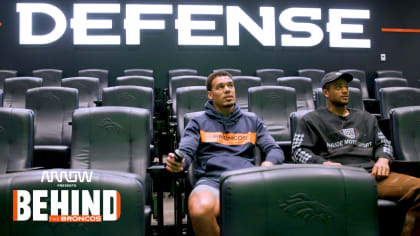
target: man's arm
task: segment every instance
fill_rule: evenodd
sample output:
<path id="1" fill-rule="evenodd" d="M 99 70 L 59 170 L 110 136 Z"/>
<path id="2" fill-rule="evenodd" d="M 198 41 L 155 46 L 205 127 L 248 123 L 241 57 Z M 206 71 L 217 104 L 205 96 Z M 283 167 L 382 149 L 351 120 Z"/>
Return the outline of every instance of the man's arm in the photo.
<path id="1" fill-rule="evenodd" d="M 371 173 L 374 177 L 378 179 L 383 178 L 388 176 L 390 172 L 390 164 L 393 160 L 393 152 L 391 142 L 386 138 L 382 132 L 379 127 L 376 118 L 374 121 L 374 133 L 375 131 L 374 138 L 374 157 L 376 161 L 372 169 Z"/>
<path id="2" fill-rule="evenodd" d="M 179 150 L 183 153 L 185 157 L 181 163 L 175 161 L 175 156 L 173 153 L 169 153 L 168 156 L 166 169 L 171 172 L 179 172 L 183 170 L 188 168 L 193 158 L 194 157 L 200 141 L 200 136 L 199 127 L 196 121 L 193 118 L 188 124 L 184 131 L 184 135 L 181 139 L 179 146 Z"/>
<path id="3" fill-rule="evenodd" d="M 284 155 L 283 151 L 277 144 L 266 128 L 264 127 L 263 123 L 259 118 L 257 121 L 257 137 L 256 144 L 262 149 L 266 156 L 265 161 L 260 165 L 263 166 L 270 166 L 274 164 L 280 164 L 284 162 Z"/>
<path id="4" fill-rule="evenodd" d="M 294 162 L 299 163 L 307 163 L 330 164 L 334 164 L 334 162 L 330 162 L 326 159 L 321 156 L 315 154 L 316 146 L 318 140 L 318 136 L 317 134 L 307 120 L 304 117 L 299 123 L 292 142 L 292 158 Z"/>

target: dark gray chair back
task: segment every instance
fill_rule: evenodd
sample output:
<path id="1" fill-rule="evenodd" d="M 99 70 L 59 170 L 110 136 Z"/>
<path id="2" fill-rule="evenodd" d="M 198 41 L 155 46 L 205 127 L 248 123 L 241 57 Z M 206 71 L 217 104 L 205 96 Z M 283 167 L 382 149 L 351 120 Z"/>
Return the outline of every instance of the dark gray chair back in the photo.
<path id="1" fill-rule="evenodd" d="M 171 80 L 172 77 L 183 76 L 185 76 L 198 75 L 198 71 L 195 69 L 173 69 L 168 71 L 169 80 Z"/>
<path id="2" fill-rule="evenodd" d="M 66 78 L 62 80 L 62 85 L 63 87 L 67 87 L 74 88 L 78 90 L 79 104 L 79 108 L 94 107 L 96 106 L 94 102 L 99 100 L 100 87 L 98 78 L 88 77 L 69 77 L 71 78 Z"/>
<path id="3" fill-rule="evenodd" d="M 178 88 L 192 86 L 205 86 L 206 81 L 208 77 L 202 76 L 190 75 L 187 75 L 183 76 L 178 76 L 172 77 L 172 78 L 169 83 L 169 95 L 171 98 L 176 100 L 176 91 Z"/>
<path id="4" fill-rule="evenodd" d="M 78 93 L 77 89 L 60 87 L 42 87 L 38 88 L 29 89 L 26 94 L 26 108 L 33 110 L 34 114 L 35 140 L 35 145 L 58 146 L 69 146 L 71 143 L 71 125 L 68 123 L 72 121 L 72 114 L 74 110 L 78 108 Z"/>
<path id="5" fill-rule="evenodd" d="M 13 170 L 17 170 L 31 167 L 33 158 L 34 132 L 34 116 L 33 111 L 19 108 L 0 108 L 0 174 L 4 174 L 8 171 Z"/>
<path id="6" fill-rule="evenodd" d="M 398 70 L 378 70 L 377 72 L 376 70 L 377 77 L 381 78 L 382 77 L 394 77 L 403 78 L 403 72 Z"/>
<path id="7" fill-rule="evenodd" d="M 354 77 L 352 81 L 348 83 L 348 86 L 352 88 L 356 88 L 360 90 L 361 91 L 362 91 L 361 88 L 361 83 L 359 79 L 355 78 Z"/>
<path id="8" fill-rule="evenodd" d="M 192 75 L 187 75 L 185 76 L 178 76 L 172 77 L 172 78 L 169 82 L 169 97 L 170 97 L 172 101 L 172 105 L 173 113 L 175 114 L 177 113 L 176 109 L 177 107 L 176 102 L 177 104 L 176 97 L 176 90 L 179 88 L 193 86 L 205 86 L 206 81 L 208 77 Z"/>
<path id="9" fill-rule="evenodd" d="M 325 74 L 326 74 L 325 70 L 319 69 L 300 69 L 299 71 L 298 69 L 298 74 L 300 77 L 304 77 L 311 78 L 312 82 L 312 88 L 314 92 L 316 88 L 320 88 L 320 83 Z"/>
<path id="10" fill-rule="evenodd" d="M 103 106 L 121 106 L 142 108 L 147 109 L 153 114 L 154 108 L 154 93 L 152 88 L 139 86 L 129 85 L 124 86 L 116 86 L 103 89 Z"/>
<path id="11" fill-rule="evenodd" d="M 153 89 L 148 87 L 134 86 L 125 86 L 117 86 L 106 88 L 104 88 L 103 93 L 103 101 L 102 106 L 119 106 L 132 107 L 143 108 L 149 110 L 150 114 L 149 118 L 150 118 L 149 124 L 151 129 L 150 132 L 152 136 L 153 132 L 153 121 L 152 116 L 154 113 L 154 93 Z"/>
<path id="12" fill-rule="evenodd" d="M 347 73 L 351 74 L 354 78 L 358 78 L 359 79 L 361 83 L 361 87 L 362 95 L 364 99 L 368 99 L 369 97 L 369 95 L 367 87 L 366 75 L 365 71 L 356 69 L 345 69 L 338 71 L 342 73 Z"/>
<path id="13" fill-rule="evenodd" d="M 280 77 L 284 77 L 284 70 L 280 69 L 257 69 L 256 72 L 257 77 L 260 77 L 262 82 L 262 85 L 276 85 L 276 79 Z"/>
<path id="14" fill-rule="evenodd" d="M 304 77 L 294 77 L 290 76 L 292 77 L 286 77 L 278 78 L 277 81 L 277 85 L 282 86 L 290 87 L 294 88 L 296 92 L 297 110 L 311 110 L 315 109 L 315 106 L 313 100 L 312 84 L 312 80 L 310 78 Z"/>
<path id="15" fill-rule="evenodd" d="M 142 179 L 146 179 L 146 170 L 151 162 L 150 151 L 151 135 L 149 135 L 150 127 L 149 119 L 150 113 L 147 109 L 127 107 L 117 107 L 105 106 L 103 107 L 85 108 L 77 109 L 73 114 L 73 120 L 72 124 L 73 132 L 71 151 L 71 168 L 113 170 L 134 173 L 140 175 Z"/>
<path id="16" fill-rule="evenodd" d="M 123 72 L 125 76 L 146 76 L 153 77 L 154 75 L 154 71 L 151 69 L 127 69 L 123 71 Z"/>
<path id="17" fill-rule="evenodd" d="M 142 76 L 136 75 L 133 75 L 129 76 L 121 76 L 116 78 L 116 84 L 117 86 L 126 85 L 132 85 L 146 87 L 153 88 L 154 86 L 154 78 L 149 76 Z"/>
<path id="18" fill-rule="evenodd" d="M 229 73 L 233 76 L 240 76 L 242 75 L 242 71 L 240 69 L 228 68 L 222 68 L 218 69 L 214 69 L 213 72 L 220 71 L 225 71 Z"/>
<path id="19" fill-rule="evenodd" d="M 38 70 L 33 70 L 32 72 L 34 77 L 38 77 L 43 79 L 43 86 L 61 86 L 61 82 L 63 70 L 53 69 L 40 69 Z"/>
<path id="20" fill-rule="evenodd" d="M 25 95 L 27 90 L 33 88 L 42 86 L 42 78 L 32 77 L 16 77 L 14 78 L 9 78 L 4 81 L 4 90 L 3 107 L 14 108 L 25 108 Z"/>
<path id="21" fill-rule="evenodd" d="M 91 77 L 98 78 L 99 80 L 100 87 L 99 100 L 102 100 L 102 89 L 108 87 L 109 85 L 109 74 L 108 70 L 102 69 L 83 69 L 85 70 L 80 70 L 78 71 L 78 75 L 81 77 Z"/>
<path id="22" fill-rule="evenodd" d="M 183 87 L 176 90 L 177 103 L 176 112 L 176 117 L 178 128 L 177 126 L 178 133 L 178 137 L 182 137 L 185 126 L 184 125 L 184 115 L 188 113 L 200 111 L 204 110 L 205 103 L 207 102 L 208 98 L 207 94 L 207 90 L 205 86 L 191 86 L 189 87 Z"/>
<path id="23" fill-rule="evenodd" d="M 407 79 L 403 78 L 389 77 L 384 77 L 382 78 L 376 78 L 374 81 L 375 92 L 375 96 L 378 100 L 379 98 L 379 91 L 381 88 L 392 87 L 408 87 L 408 83 Z"/>
<path id="24" fill-rule="evenodd" d="M 364 110 L 364 106 L 362 97 L 360 89 L 351 87 L 349 87 L 349 102 L 347 106 L 349 108 L 353 108 L 357 109 Z M 327 101 L 323 93 L 321 88 L 317 88 L 315 92 L 315 103 L 316 109 L 324 108 L 327 107 Z"/>
<path id="25" fill-rule="evenodd" d="M 4 80 L 8 78 L 12 78 L 17 76 L 17 71 L 15 70 L 0 70 L 0 89 L 4 90 Z"/>
<path id="26" fill-rule="evenodd" d="M 394 108 L 410 106 L 420 106 L 420 88 L 400 87 L 389 87 L 387 88 L 383 88 L 379 90 L 380 96 L 380 104 L 381 118 L 385 119 L 389 119 L 389 112 Z"/>
<path id="27" fill-rule="evenodd" d="M 258 87 L 249 88 L 248 92 L 249 96 L 248 111 L 255 113 L 258 117 L 264 121 L 264 124 L 275 141 L 279 142 L 281 141 L 290 143 L 290 124 L 289 113 L 297 111 L 296 100 L 296 94 L 294 88 L 278 86 L 262 86 Z"/>
<path id="28" fill-rule="evenodd" d="M 236 96 L 236 104 L 244 111 L 248 111 L 248 89 L 252 87 L 256 87 L 261 86 L 261 78 L 253 76 L 233 76 L 232 79 L 234 83 L 235 90 Z"/>
<path id="29" fill-rule="evenodd" d="M 290 164 L 265 168 L 251 168 L 227 172 L 222 176 L 220 183 L 220 202 L 221 236 L 235 235 L 248 236 L 281 235 L 313 235 L 336 236 L 370 236 L 379 235 L 378 225 L 376 180 L 363 169 L 347 167 L 337 167 L 317 165 L 294 165 Z M 360 213 L 362 208 L 364 213 Z"/>
<path id="30" fill-rule="evenodd" d="M 65 169 L 54 169 L 50 170 L 31 171 L 9 174 L 0 176 L 0 200 L 3 204 L 0 214 L 0 219 L 2 223 L 2 235 L 43 235 L 48 236 L 61 235 L 65 236 L 78 235 L 101 235 L 108 236 L 121 234 L 121 231 L 128 235 L 137 235 L 142 236 L 146 235 L 145 230 L 145 195 L 146 189 L 143 181 L 137 175 L 115 171 L 93 170 L 88 170 L 84 176 L 86 170 L 80 169 L 67 170 Z M 103 216 L 104 205 L 109 204 L 107 207 L 111 209 L 111 213 L 119 217 L 118 220 L 112 221 L 106 220 L 102 216 L 102 222 L 48 222 L 48 215 L 52 215 L 51 208 L 53 199 L 51 190 L 58 190 L 58 196 L 61 196 L 60 203 L 65 201 L 63 196 L 67 196 L 68 203 L 68 215 L 83 215 L 80 206 L 79 213 L 74 213 L 72 209 L 71 196 L 74 196 L 73 191 L 77 190 L 79 206 L 88 204 L 82 197 L 88 192 L 89 196 L 96 204 L 100 203 L 99 214 Z M 27 191 L 32 199 L 34 190 L 46 190 L 48 196 L 41 198 L 41 203 L 48 207 L 40 211 L 46 216 L 46 221 L 34 221 L 32 213 L 27 221 L 13 221 L 13 197 L 16 190 Z M 70 182 L 64 177 L 62 181 L 57 180 L 56 175 L 68 177 L 69 181 L 77 179 L 77 182 Z M 110 190 L 110 198 L 104 196 L 106 190 Z M 74 189 L 69 189 L 64 185 L 75 185 Z M 84 177 L 83 182 L 78 178 L 79 174 Z M 98 201 L 94 196 L 99 192 Z M 28 211 L 33 209 L 31 203 Z M 93 211 L 87 214 L 95 215 Z M 62 209 L 60 214 L 64 215 Z M 109 202 L 104 200 L 109 198 Z"/>
<path id="31" fill-rule="evenodd" d="M 396 159 L 408 161 L 420 161 L 420 152 L 419 154 L 420 146 L 420 106 L 412 106 L 408 107 L 404 107 L 396 108 L 392 109 L 390 113 L 392 138 L 392 143 L 394 147 L 394 151 Z"/>

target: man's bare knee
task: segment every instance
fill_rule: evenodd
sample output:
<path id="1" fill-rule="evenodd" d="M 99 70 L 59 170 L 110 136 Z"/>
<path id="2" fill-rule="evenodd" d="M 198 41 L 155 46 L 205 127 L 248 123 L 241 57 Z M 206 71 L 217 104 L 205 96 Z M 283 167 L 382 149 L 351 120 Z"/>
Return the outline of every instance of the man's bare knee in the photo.
<path id="1" fill-rule="evenodd" d="M 202 217 L 217 216 L 217 212 L 216 212 L 218 208 L 217 203 L 218 205 L 218 198 L 217 200 L 215 195 L 210 192 L 206 191 L 200 191 L 192 194 L 189 199 L 189 204 L 188 202 L 190 215 L 192 217 Z"/>

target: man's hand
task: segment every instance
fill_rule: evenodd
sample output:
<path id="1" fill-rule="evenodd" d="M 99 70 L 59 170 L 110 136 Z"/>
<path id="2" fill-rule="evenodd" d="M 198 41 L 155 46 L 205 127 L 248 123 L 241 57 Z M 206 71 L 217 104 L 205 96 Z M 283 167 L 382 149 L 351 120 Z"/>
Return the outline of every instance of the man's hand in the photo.
<path id="1" fill-rule="evenodd" d="M 265 161 L 261 163 L 261 167 L 267 167 L 275 165 L 271 162 L 269 161 Z"/>
<path id="2" fill-rule="evenodd" d="M 336 166 L 340 166 L 343 164 L 340 163 L 328 161 L 322 163 L 325 165 L 331 165 Z"/>
<path id="3" fill-rule="evenodd" d="M 175 161 L 175 154 L 173 153 L 169 153 L 168 156 L 166 163 L 166 169 L 171 172 L 174 173 L 181 172 L 183 169 L 185 157 L 182 161 L 183 162 L 179 162 Z"/>
<path id="4" fill-rule="evenodd" d="M 377 179 L 379 179 L 387 177 L 389 174 L 390 173 L 389 160 L 386 158 L 379 157 L 377 161 L 373 167 L 371 174 Z"/>

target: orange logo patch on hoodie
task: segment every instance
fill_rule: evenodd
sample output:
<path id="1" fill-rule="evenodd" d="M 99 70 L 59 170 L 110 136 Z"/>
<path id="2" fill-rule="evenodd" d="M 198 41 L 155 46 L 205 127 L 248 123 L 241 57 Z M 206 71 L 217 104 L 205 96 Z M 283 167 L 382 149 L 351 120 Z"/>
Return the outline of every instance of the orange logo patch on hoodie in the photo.
<path id="1" fill-rule="evenodd" d="M 201 142 L 206 143 L 218 143 L 226 145 L 242 145 L 248 143 L 256 144 L 256 134 L 255 132 L 241 133 L 232 133 L 212 132 L 200 131 L 201 141 Z"/>

